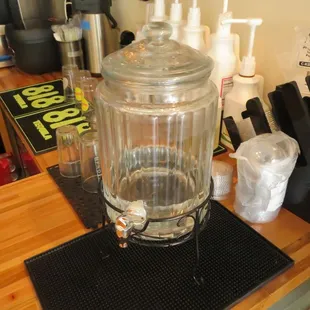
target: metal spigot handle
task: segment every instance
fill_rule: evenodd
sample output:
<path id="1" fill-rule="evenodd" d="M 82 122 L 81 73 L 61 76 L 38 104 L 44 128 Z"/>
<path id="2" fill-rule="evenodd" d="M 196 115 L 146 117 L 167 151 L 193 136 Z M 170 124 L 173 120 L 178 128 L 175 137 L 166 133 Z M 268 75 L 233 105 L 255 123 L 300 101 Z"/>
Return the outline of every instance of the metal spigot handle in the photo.
<path id="1" fill-rule="evenodd" d="M 119 240 L 119 246 L 122 248 L 126 248 L 128 245 L 128 240 L 131 234 L 135 228 L 140 228 L 146 221 L 147 216 L 143 201 L 135 201 L 130 203 L 125 212 L 121 215 L 117 217 L 115 224 L 116 233 Z"/>
<path id="2" fill-rule="evenodd" d="M 116 219 L 115 226 L 116 230 L 116 234 L 119 240 L 119 246 L 122 248 L 126 248 L 128 245 L 128 239 L 134 227 L 134 225 L 132 221 L 125 215 L 121 215 Z"/>

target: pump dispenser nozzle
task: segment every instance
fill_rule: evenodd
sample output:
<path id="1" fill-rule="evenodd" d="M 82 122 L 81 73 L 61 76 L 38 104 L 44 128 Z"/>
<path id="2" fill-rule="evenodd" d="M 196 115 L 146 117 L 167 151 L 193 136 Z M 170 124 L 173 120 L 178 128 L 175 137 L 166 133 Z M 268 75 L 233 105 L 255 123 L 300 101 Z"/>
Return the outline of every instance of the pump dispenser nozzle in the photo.
<path id="1" fill-rule="evenodd" d="M 197 0 L 193 0 L 191 9 L 190 7 L 189 9 L 188 18 L 188 25 L 194 27 L 200 27 L 201 23 L 201 12 L 199 6 L 198 8 Z"/>
<path id="2" fill-rule="evenodd" d="M 223 14 L 227 13 L 228 12 L 228 8 L 229 0 L 224 0 L 223 7 Z"/>
<path id="3" fill-rule="evenodd" d="M 248 23 L 247 23 L 250 27 L 250 36 L 249 40 L 248 55 L 246 56 L 251 57 L 252 57 L 254 45 L 255 36 L 256 28 L 261 25 L 262 25 L 263 21 L 262 19 L 249 19 Z"/>
<path id="4" fill-rule="evenodd" d="M 167 16 L 165 14 L 165 0 L 155 0 L 154 5 L 154 14 L 151 18 L 151 21 L 154 22 L 163 22 L 167 20 Z"/>
<path id="5" fill-rule="evenodd" d="M 228 0 L 224 0 L 223 5 L 223 12 L 219 15 L 216 33 L 212 35 L 211 39 L 212 43 L 212 45 L 217 45 L 218 42 L 223 40 L 227 40 L 227 45 L 233 44 L 234 52 L 237 58 L 238 66 L 239 68 L 240 59 L 239 61 L 240 55 L 240 39 L 238 34 L 232 34 L 231 31 L 231 23 L 227 23 L 223 24 L 222 21 L 228 20 L 232 20 L 233 16 L 232 12 L 228 11 L 228 6 L 229 2 Z M 234 41 L 231 44 L 230 41 Z"/>
<path id="6" fill-rule="evenodd" d="M 224 0 L 223 3 L 223 11 L 219 16 L 217 28 L 216 33 L 219 36 L 223 37 L 227 37 L 230 35 L 230 31 L 231 25 L 229 24 L 224 24 L 220 23 L 224 20 L 228 19 L 232 19 L 232 12 L 228 12 L 228 8 L 229 0 Z"/>
<path id="7" fill-rule="evenodd" d="M 170 17 L 170 22 L 175 22 L 177 23 L 182 21 L 182 2 L 181 4 L 180 0 L 176 0 L 171 4 Z"/>
<path id="8" fill-rule="evenodd" d="M 256 65 L 256 61 L 254 55 L 253 57 L 253 52 L 255 37 L 256 28 L 262 24 L 263 20 L 258 18 L 256 19 L 231 19 L 223 20 L 222 22 L 223 26 L 225 24 L 241 23 L 248 24 L 250 27 L 250 35 L 247 56 L 243 57 L 241 65 L 239 75 L 247 77 L 251 77 L 255 75 Z"/>
<path id="9" fill-rule="evenodd" d="M 204 39 L 208 40 L 209 38 L 210 30 L 208 27 L 204 26 L 201 25 L 201 11 L 199 6 L 198 8 L 198 2 L 197 0 L 193 0 L 192 3 L 192 7 L 189 8 L 187 23 L 187 24 L 184 28 L 184 38 L 183 43 L 184 43 L 198 50 L 202 51 L 207 49 L 207 45 Z M 205 35 L 206 33 L 205 38 L 204 37 L 204 33 Z"/>
<path id="10" fill-rule="evenodd" d="M 176 40 L 177 41 L 181 41 L 182 37 L 182 28 L 185 23 L 182 19 L 182 11 L 183 9 L 182 4 L 180 0 L 174 0 L 174 1 L 171 5 L 170 14 L 170 18 L 168 22 L 172 27 L 173 30 L 170 39 Z"/>

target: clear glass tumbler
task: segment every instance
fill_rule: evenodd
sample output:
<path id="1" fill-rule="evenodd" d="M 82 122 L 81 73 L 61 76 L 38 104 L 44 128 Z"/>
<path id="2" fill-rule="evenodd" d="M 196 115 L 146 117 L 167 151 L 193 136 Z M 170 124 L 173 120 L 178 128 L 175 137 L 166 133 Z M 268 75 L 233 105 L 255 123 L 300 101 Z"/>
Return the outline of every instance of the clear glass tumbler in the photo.
<path id="1" fill-rule="evenodd" d="M 70 102 L 74 103 L 75 101 L 75 80 L 76 76 L 79 71 L 78 67 L 75 65 L 69 64 L 71 65 L 66 65 L 62 66 L 63 86 L 65 101 L 66 102 Z"/>
<path id="2" fill-rule="evenodd" d="M 82 186 L 85 191 L 92 193 L 97 193 L 98 191 L 99 181 L 101 177 L 101 172 L 100 161 L 98 153 L 99 149 L 98 142 L 98 132 L 92 131 L 84 134 L 81 138 L 80 152 L 81 164 L 81 170 Z"/>
<path id="3" fill-rule="evenodd" d="M 84 96 L 83 92 L 81 88 L 81 81 L 87 78 L 91 78 L 91 75 L 90 71 L 86 70 L 81 70 L 77 72 L 75 80 L 75 95 L 76 109 L 77 107 L 80 111 L 81 109 L 82 101 L 84 97 Z"/>
<path id="4" fill-rule="evenodd" d="M 97 130 L 96 124 L 95 105 L 95 94 L 96 88 L 98 84 L 98 80 L 96 78 L 88 77 L 86 78 L 81 80 L 81 89 L 83 93 L 82 103 L 81 105 L 82 115 L 85 116 L 87 121 L 89 122 L 90 126 L 93 130 Z"/>
<path id="5" fill-rule="evenodd" d="M 79 142 L 79 136 L 78 131 L 76 127 L 72 125 L 68 125 L 61 127 L 57 128 L 56 132 L 57 142 L 58 156 L 59 168 L 60 174 L 64 177 L 70 178 L 74 178 L 80 176 L 80 165 Z"/>

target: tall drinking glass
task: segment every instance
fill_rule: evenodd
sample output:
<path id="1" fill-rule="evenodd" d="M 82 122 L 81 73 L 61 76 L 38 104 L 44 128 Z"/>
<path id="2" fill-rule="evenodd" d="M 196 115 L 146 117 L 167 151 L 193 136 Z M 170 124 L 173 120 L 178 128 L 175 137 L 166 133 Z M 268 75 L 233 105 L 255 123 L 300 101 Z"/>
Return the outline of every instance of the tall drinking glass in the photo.
<path id="1" fill-rule="evenodd" d="M 77 107 L 80 111 L 81 109 L 82 101 L 84 96 L 83 92 L 81 88 L 81 84 L 82 80 L 92 77 L 90 71 L 86 70 L 81 70 L 77 72 L 75 80 L 75 93 L 76 109 Z"/>
<path id="2" fill-rule="evenodd" d="M 66 65 L 62 66 L 63 86 L 65 101 L 66 102 L 70 102 L 74 103 L 75 101 L 75 80 L 76 76 L 79 71 L 77 65 L 76 65 L 68 64 L 70 65 Z"/>
<path id="3" fill-rule="evenodd" d="M 82 115 L 86 117 L 86 119 L 89 123 L 90 126 L 93 130 L 97 130 L 96 122 L 95 105 L 95 93 L 98 82 L 96 78 L 92 78 L 88 77 L 89 78 L 82 79 L 81 82 L 81 87 L 83 94 L 82 102 L 81 107 Z"/>
<path id="4" fill-rule="evenodd" d="M 56 132 L 57 142 L 58 156 L 59 168 L 60 174 L 64 177 L 70 178 L 74 178 L 80 176 L 80 165 L 79 142 L 79 136 L 78 131 L 76 127 L 72 125 L 68 125 L 57 128 Z"/>
<path id="5" fill-rule="evenodd" d="M 81 172 L 82 186 L 85 191 L 92 193 L 98 193 L 99 180 L 101 176 L 101 172 L 99 156 L 98 151 L 99 146 L 98 145 L 98 132 L 92 131 L 84 134 L 81 138 L 80 152 L 81 164 Z"/>

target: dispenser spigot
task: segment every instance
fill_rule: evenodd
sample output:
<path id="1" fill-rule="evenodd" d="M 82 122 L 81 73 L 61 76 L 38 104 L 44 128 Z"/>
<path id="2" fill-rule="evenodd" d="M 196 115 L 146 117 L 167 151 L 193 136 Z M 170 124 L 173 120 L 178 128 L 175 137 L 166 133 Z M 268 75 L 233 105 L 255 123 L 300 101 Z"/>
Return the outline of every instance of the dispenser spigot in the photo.
<path id="1" fill-rule="evenodd" d="M 147 215 L 146 211 L 144 207 L 144 202 L 141 200 L 135 201 L 129 204 L 124 213 L 117 217 L 115 224 L 116 234 L 119 240 L 119 245 L 122 249 L 128 247 L 128 240 L 130 236 L 134 231 L 134 230 L 138 230 L 143 228 L 146 221 Z"/>
<path id="2" fill-rule="evenodd" d="M 126 216 L 124 215 L 120 215 L 122 216 L 117 217 L 115 224 L 116 234 L 119 240 L 119 246 L 122 248 L 127 248 L 128 246 L 128 239 L 131 234 L 133 230 L 134 226 L 133 222 Z"/>

